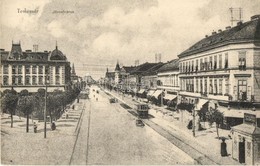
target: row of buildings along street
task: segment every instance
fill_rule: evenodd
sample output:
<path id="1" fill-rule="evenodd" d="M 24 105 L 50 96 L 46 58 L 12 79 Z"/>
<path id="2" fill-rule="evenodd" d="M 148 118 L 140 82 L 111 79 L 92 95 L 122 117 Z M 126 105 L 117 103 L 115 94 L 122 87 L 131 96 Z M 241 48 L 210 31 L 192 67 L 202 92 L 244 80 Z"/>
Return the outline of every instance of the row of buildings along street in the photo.
<path id="1" fill-rule="evenodd" d="M 251 16 L 251 20 L 246 22 L 238 22 L 236 26 L 232 27 L 228 26 L 223 30 L 214 31 L 211 35 L 207 35 L 202 39 L 178 55 L 178 59 L 174 59 L 165 63 L 159 62 L 152 63 L 148 62 L 139 65 L 131 66 L 120 66 L 118 60 L 113 71 L 107 70 L 104 77 L 99 80 L 100 84 L 110 90 L 114 90 L 119 93 L 132 95 L 133 98 L 137 99 L 163 107 L 173 111 L 182 111 L 182 119 L 189 118 L 191 113 L 194 119 L 193 123 L 197 131 L 202 129 L 200 122 L 210 121 L 210 114 L 214 114 L 215 111 L 220 112 L 220 119 L 218 122 L 216 116 L 214 121 L 218 123 L 220 128 L 232 131 L 232 158 L 242 163 L 251 164 L 255 164 L 260 162 L 259 150 L 260 146 L 260 52 L 260 15 Z"/>
<path id="2" fill-rule="evenodd" d="M 36 148 L 35 158 L 43 158 L 39 164 L 45 164 L 51 162 L 55 164 L 154 164 L 181 164 L 202 163 L 208 164 L 212 163 L 229 164 L 224 162 L 253 165 L 260 164 L 260 15 L 256 15 L 246 22 L 238 22 L 237 25 L 213 32 L 197 42 L 168 62 L 161 62 L 161 55 L 156 54 L 156 61 L 128 66 L 119 66 L 120 61 L 115 62 L 115 67 L 113 71 L 107 70 L 103 78 L 99 78 L 98 86 L 91 76 L 81 77 L 76 74 L 75 67 L 61 50 L 57 43 L 53 50 L 38 51 L 38 46 L 34 45 L 32 50 L 22 47 L 23 42 L 16 42 L 12 41 L 10 50 L 0 49 L 1 63 L 0 72 L 2 121 L 4 126 L 1 132 L 3 139 L 2 147 L 7 151 L 1 157 L 5 164 L 21 164 L 36 164 L 36 160 L 25 161 L 10 142 L 17 142 L 17 148 L 21 151 L 26 148 L 25 154 L 31 155 Z M 139 106 L 145 105 L 145 109 L 149 110 L 149 115 L 139 116 L 138 111 L 129 107 L 134 103 Z M 202 136 L 201 131 L 205 135 L 203 144 L 209 148 L 203 148 L 196 144 Z M 39 134 L 43 132 L 48 141 L 41 143 Z M 28 144 L 23 144 L 27 139 L 37 143 L 36 146 Z M 216 127 L 217 137 L 212 138 L 213 132 L 212 127 Z M 14 130 L 6 129 L 9 122 Z M 26 134 L 21 132 L 26 125 Z M 46 157 L 36 155 L 43 153 Z M 30 133 L 30 125 L 34 130 Z M 220 128 L 224 134 L 219 134 Z M 189 133 L 184 134 L 187 128 Z M 195 143 L 192 147 L 189 142 Z M 62 153 L 56 152 L 58 148 Z M 16 157 L 12 155 L 15 150 Z M 211 136 L 205 141 L 206 136 Z M 51 155 L 47 154 L 52 149 Z M 50 134 L 46 135 L 47 129 Z M 31 119 L 33 124 L 29 124 Z"/>

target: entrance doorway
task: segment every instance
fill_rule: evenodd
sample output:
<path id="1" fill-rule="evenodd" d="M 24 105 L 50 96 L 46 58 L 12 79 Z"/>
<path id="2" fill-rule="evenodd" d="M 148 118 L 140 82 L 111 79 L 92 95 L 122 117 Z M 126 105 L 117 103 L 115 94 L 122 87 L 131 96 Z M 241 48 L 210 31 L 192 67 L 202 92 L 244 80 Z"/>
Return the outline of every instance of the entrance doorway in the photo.
<path id="1" fill-rule="evenodd" d="M 244 137 L 242 142 L 239 142 L 239 162 L 241 163 L 245 163 L 245 140 Z"/>

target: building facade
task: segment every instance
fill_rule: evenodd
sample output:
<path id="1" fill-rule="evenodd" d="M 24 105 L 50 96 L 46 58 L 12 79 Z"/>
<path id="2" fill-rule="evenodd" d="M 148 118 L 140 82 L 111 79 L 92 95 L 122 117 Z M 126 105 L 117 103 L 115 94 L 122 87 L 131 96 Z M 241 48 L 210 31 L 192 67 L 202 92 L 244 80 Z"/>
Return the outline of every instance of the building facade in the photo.
<path id="1" fill-rule="evenodd" d="M 70 64 L 67 60 L 66 56 L 58 49 L 58 46 L 51 52 L 46 51 L 42 52 L 33 52 L 30 50 L 22 51 L 21 44 L 19 43 L 12 43 L 11 51 L 6 51 L 3 49 L 0 50 L 1 58 L 1 91 L 8 89 L 14 88 L 18 92 L 26 88 L 30 92 L 36 92 L 40 88 L 45 88 L 46 82 L 48 85 L 48 91 L 53 91 L 54 89 L 65 90 L 66 86 L 70 81 Z"/>
<path id="2" fill-rule="evenodd" d="M 180 89 L 179 78 L 179 60 L 177 59 L 175 59 L 171 61 L 162 66 L 158 71 L 158 79 L 160 83 L 160 86 L 157 86 L 157 88 L 163 90 L 165 94 L 164 96 L 164 100 L 169 101 L 176 99 L 178 94 L 179 94 Z"/>
<path id="3" fill-rule="evenodd" d="M 260 22 L 259 17 L 252 17 L 252 20 L 244 23 L 239 22 L 234 28 L 228 27 L 223 31 L 213 32 L 211 36 L 207 36 L 179 55 L 179 66 L 180 75 L 179 73 L 180 85 L 180 96 L 187 99 L 191 103 L 199 102 L 200 99 L 215 100 L 221 104 L 227 106 L 238 105 L 246 107 L 257 107 L 260 102 L 260 56 L 260 35 L 259 31 L 260 27 Z M 198 104 L 202 105 L 203 103 Z"/>

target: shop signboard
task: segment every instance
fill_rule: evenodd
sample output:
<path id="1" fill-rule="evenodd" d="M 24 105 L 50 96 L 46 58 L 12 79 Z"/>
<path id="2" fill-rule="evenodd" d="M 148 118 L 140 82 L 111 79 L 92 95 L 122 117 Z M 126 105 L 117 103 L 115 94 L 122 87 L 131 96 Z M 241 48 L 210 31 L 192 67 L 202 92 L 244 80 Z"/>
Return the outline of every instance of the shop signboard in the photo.
<path id="1" fill-rule="evenodd" d="M 256 115 L 247 113 L 244 113 L 244 123 L 251 125 L 256 126 Z"/>

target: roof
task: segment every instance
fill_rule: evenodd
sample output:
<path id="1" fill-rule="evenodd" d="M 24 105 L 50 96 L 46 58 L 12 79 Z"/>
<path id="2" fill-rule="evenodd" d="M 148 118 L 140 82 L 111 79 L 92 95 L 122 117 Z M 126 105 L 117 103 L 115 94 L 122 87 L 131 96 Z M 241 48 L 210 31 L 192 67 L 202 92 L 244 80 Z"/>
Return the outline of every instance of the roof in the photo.
<path id="1" fill-rule="evenodd" d="M 8 51 L 0 51 L 1 62 L 2 61 L 3 61 L 7 60 L 9 53 Z"/>
<path id="2" fill-rule="evenodd" d="M 165 64 L 163 63 L 159 63 L 155 65 L 146 71 L 141 74 L 145 76 L 152 75 L 156 75 L 158 71 L 158 69 L 159 69 Z"/>
<path id="3" fill-rule="evenodd" d="M 58 46 L 56 46 L 56 47 L 51 53 L 50 61 L 51 60 L 66 60 L 67 59 L 65 55 L 58 49 Z"/>
<path id="4" fill-rule="evenodd" d="M 240 132 L 252 135 L 260 135 L 260 128 L 252 125 L 246 124 L 243 123 L 243 124 L 238 125 L 231 128 L 235 131 L 240 131 Z"/>
<path id="5" fill-rule="evenodd" d="M 135 67 L 133 66 L 124 66 L 120 69 L 122 70 L 123 68 L 127 74 L 128 73 L 135 69 Z"/>
<path id="6" fill-rule="evenodd" d="M 179 59 L 175 59 L 173 60 L 172 60 L 169 62 L 165 64 L 157 70 L 159 71 L 157 72 L 164 72 L 168 71 L 179 70 Z"/>
<path id="7" fill-rule="evenodd" d="M 179 57 L 183 57 L 187 56 L 201 52 L 212 49 L 216 47 L 217 47 L 229 44 L 243 42 L 247 42 L 260 43 L 260 18 L 257 18 L 257 19 L 249 21 L 244 23 L 240 23 L 236 26 L 234 27 L 212 35 L 203 39 L 196 43 L 188 49 L 177 56 Z"/>
<path id="8" fill-rule="evenodd" d="M 113 78 L 113 80 L 115 76 L 115 72 L 106 72 L 106 76 L 104 77 L 109 78 Z"/>
<path id="9" fill-rule="evenodd" d="M 115 71 L 120 71 L 120 67 L 118 61 L 115 68 Z"/>
<path id="10" fill-rule="evenodd" d="M 159 63 L 150 63 L 146 62 L 146 63 L 140 65 L 136 67 L 135 66 L 135 70 L 134 68 L 130 73 L 131 74 L 140 74 L 144 72 L 157 65 Z"/>

